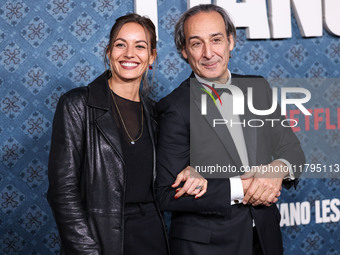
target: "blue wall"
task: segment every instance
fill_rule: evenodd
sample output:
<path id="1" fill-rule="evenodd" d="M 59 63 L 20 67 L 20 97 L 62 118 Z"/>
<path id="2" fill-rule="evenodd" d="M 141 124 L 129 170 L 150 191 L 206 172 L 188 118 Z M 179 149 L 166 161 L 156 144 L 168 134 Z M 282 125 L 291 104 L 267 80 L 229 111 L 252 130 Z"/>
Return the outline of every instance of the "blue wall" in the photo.
<path id="1" fill-rule="evenodd" d="M 52 121 L 56 103 L 61 94 L 74 87 L 86 85 L 104 71 L 103 58 L 103 49 L 106 43 L 110 29 L 116 18 L 128 12 L 133 12 L 133 1 L 109 0 L 52 0 L 48 1 L 10 0 L 0 0 L 0 183 L 0 254 L 33 254 L 38 255 L 57 254 L 59 245 L 58 236 L 53 217 L 45 198 L 47 187 L 47 165 Z M 317 79 L 323 77 L 340 78 L 340 39 L 324 31 L 323 37 L 315 38 L 302 38 L 294 19 L 292 39 L 276 40 L 246 40 L 245 30 L 239 29 L 237 45 L 230 63 L 230 71 L 245 74 L 260 74 L 275 82 L 282 78 L 310 78 Z M 332 178 L 316 179 L 302 179 L 296 191 L 292 190 L 283 193 L 280 201 L 284 203 L 308 201 L 311 206 L 311 222 L 306 225 L 283 226 L 285 254 L 340 254 L 339 222 L 316 224 L 314 201 L 339 198 L 340 180 L 334 176 Z M 158 56 L 153 97 L 159 99 L 169 93 L 176 87 L 190 74 L 190 67 L 178 56 L 173 43 L 173 33 L 174 25 L 180 14 L 186 10 L 187 1 L 173 0 L 158 0 L 159 26 Z M 321 122 L 318 131 L 311 123 L 311 131 L 302 130 L 297 133 L 306 155 L 308 163 L 334 164 L 339 162 L 340 131 L 327 129 L 325 122 Z M 312 94 L 312 100 L 309 104 L 310 108 L 329 108 L 332 122 L 337 123 L 337 109 L 340 105 L 340 89 L 339 82 L 322 86 L 310 84 L 308 88 Z"/>

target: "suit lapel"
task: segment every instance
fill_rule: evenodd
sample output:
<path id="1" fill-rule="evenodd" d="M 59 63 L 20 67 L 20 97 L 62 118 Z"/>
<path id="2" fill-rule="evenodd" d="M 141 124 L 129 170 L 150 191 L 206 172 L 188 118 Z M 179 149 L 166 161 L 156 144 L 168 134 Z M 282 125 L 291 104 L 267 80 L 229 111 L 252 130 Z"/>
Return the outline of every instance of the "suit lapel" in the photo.
<path id="1" fill-rule="evenodd" d="M 245 110 L 245 115 L 240 115 L 240 120 L 242 121 L 240 122 L 245 121 L 246 125 L 242 126 L 243 132 L 244 137 L 247 150 L 248 159 L 249 163 L 249 166 L 253 166 L 256 165 L 256 158 L 257 138 L 257 128 L 255 127 L 250 127 L 247 123 L 251 118 L 252 114 L 250 113 L 248 109 Z"/>
<path id="2" fill-rule="evenodd" d="M 236 167 L 240 168 L 242 164 L 235 145 L 233 140 L 228 129 L 225 125 L 217 125 L 213 128 L 214 119 L 223 119 L 219 111 L 212 100 L 208 95 L 207 100 L 207 115 L 201 115 L 201 101 L 200 103 L 201 98 L 200 87 L 202 87 L 197 81 L 196 79 L 191 79 L 190 90 L 190 102 L 194 102 L 190 104 L 190 108 L 195 107 L 195 109 L 190 109 L 191 117 L 197 116 L 197 114 L 192 114 L 192 111 L 198 111 L 200 116 L 202 116 L 208 123 L 211 128 L 212 132 L 216 134 L 224 146 L 231 159 L 235 162 Z"/>
<path id="3" fill-rule="evenodd" d="M 241 122 L 245 122 L 245 126 L 242 126 L 247 152 L 249 164 L 249 166 L 252 166 L 256 165 L 257 141 L 257 129 L 256 127 L 252 127 L 248 125 L 248 121 L 252 119 L 256 119 L 256 116 L 255 116 L 250 112 L 246 102 L 247 102 L 247 92 L 246 88 L 247 88 L 246 84 L 242 84 L 242 79 L 246 81 L 248 80 L 245 78 L 232 78 L 232 84 L 242 89 L 245 98 L 244 102 L 245 102 L 244 108 L 245 110 L 244 115 L 239 115 L 240 119 Z M 233 74 L 232 77 L 234 76 Z"/>

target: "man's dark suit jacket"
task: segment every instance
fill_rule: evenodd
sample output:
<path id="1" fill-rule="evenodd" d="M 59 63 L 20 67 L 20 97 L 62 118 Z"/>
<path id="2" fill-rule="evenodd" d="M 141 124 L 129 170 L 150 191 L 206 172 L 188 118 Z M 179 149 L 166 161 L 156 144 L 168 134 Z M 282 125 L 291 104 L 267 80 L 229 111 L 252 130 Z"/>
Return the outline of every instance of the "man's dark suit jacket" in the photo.
<path id="1" fill-rule="evenodd" d="M 190 164 L 190 154 L 198 154 L 200 158 L 209 158 L 213 162 L 220 160 L 222 154 L 226 165 L 230 164 L 238 168 L 242 165 L 235 146 L 226 126 L 220 125 L 213 128 L 211 123 L 214 118 L 223 119 L 212 100 L 208 100 L 207 108 L 208 114 L 202 117 L 200 108 L 190 104 L 190 100 L 198 100 L 196 93 L 199 89 L 194 88 L 194 92 L 190 92 L 190 87 L 200 86 L 193 74 L 175 90 L 159 102 L 157 106 L 160 116 L 157 155 L 157 167 L 156 192 L 162 211 L 172 211 L 172 217 L 170 231 L 170 238 L 172 253 L 174 255 L 210 254 L 214 255 L 237 254 L 244 255 L 251 254 L 252 232 L 252 219 L 254 219 L 259 238 L 264 254 L 273 255 L 282 254 L 282 239 L 279 225 L 280 219 L 280 214 L 275 204 L 270 206 L 231 205 L 230 196 L 230 183 L 228 178 L 209 178 L 207 192 L 201 198 L 195 199 L 192 195 L 175 199 L 175 189 L 171 188 L 178 173 Z M 297 138 L 289 127 L 283 127 L 278 120 L 272 128 L 272 123 L 267 121 L 263 127 L 257 128 L 246 126 L 243 130 L 247 151 L 250 166 L 270 163 L 275 159 L 284 159 L 294 166 L 304 164 L 305 158 Z M 253 87 L 253 104 L 256 109 L 269 109 L 272 104 L 271 90 L 266 80 L 257 76 L 243 76 L 232 74 L 232 85 L 238 86 L 246 97 L 248 87 Z M 261 119 L 284 119 L 280 114 L 280 107 L 270 116 L 256 116 L 251 113 L 245 102 L 245 114 L 240 116 L 240 120 Z M 200 125 L 190 126 L 190 119 L 201 119 Z M 289 186 L 297 184 L 296 180 L 285 184 Z M 190 137 L 196 137 L 190 143 Z"/>

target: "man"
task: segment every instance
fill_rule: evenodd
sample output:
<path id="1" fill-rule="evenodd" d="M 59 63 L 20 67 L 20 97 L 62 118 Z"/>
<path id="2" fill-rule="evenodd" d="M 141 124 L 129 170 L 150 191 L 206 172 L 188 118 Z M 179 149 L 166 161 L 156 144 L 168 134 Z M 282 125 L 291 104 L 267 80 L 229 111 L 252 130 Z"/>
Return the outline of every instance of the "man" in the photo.
<path id="1" fill-rule="evenodd" d="M 170 239 L 172 255 L 198 255 L 202 254 L 223 255 L 229 254 L 238 255 L 264 254 L 269 255 L 283 254 L 282 241 L 279 224 L 280 215 L 275 203 L 278 199 L 283 180 L 289 186 L 296 183 L 291 172 L 292 166 L 304 164 L 305 158 L 298 141 L 291 129 L 277 124 L 278 122 L 266 124 L 259 128 L 242 125 L 212 125 L 213 119 L 229 119 L 235 123 L 245 123 L 251 119 L 281 119 L 279 108 L 269 116 L 256 116 L 249 111 L 246 103 L 244 114 L 235 115 L 230 111 L 232 98 L 230 94 L 223 92 L 216 99 L 216 106 L 208 95 L 206 114 L 202 114 L 202 106 L 197 105 L 201 100 L 200 91 L 204 90 L 213 95 L 221 86 L 232 90 L 232 85 L 245 94 L 250 86 L 253 90 L 253 106 L 257 109 L 265 110 L 271 108 L 271 91 L 267 82 L 260 77 L 231 74 L 228 69 L 228 62 L 235 44 L 236 29 L 223 9 L 214 5 L 199 5 L 186 11 L 177 22 L 175 30 L 175 42 L 178 50 L 191 66 L 194 73 L 169 95 L 161 100 L 157 105 L 160 115 L 160 129 L 157 153 L 157 169 L 156 190 L 162 210 L 172 212 Z M 175 180 L 178 173 L 187 165 L 196 166 L 203 162 L 211 164 L 217 163 L 231 166 L 239 170 L 246 166 L 257 166 L 260 171 L 248 173 L 240 178 L 240 171 L 234 176 L 228 175 L 228 178 L 209 178 L 206 193 L 201 197 L 188 196 L 200 192 L 201 185 L 196 186 L 197 191 L 188 190 L 186 186 L 176 189 L 180 178 Z M 265 167 L 274 167 L 281 170 L 276 173 L 264 173 Z"/>

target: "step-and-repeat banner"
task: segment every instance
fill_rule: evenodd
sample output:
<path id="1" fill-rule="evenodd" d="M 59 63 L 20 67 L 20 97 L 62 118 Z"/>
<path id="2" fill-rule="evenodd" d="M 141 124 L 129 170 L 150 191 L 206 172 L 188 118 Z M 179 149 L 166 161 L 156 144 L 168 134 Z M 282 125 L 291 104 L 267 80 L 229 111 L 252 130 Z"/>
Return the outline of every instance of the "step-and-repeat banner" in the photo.
<path id="1" fill-rule="evenodd" d="M 42 0 L 38 1 L 20 0 L 0 0 L 0 199 L 0 254 L 46 255 L 58 254 L 59 240 L 54 220 L 46 200 L 48 155 L 49 151 L 52 120 L 58 98 L 65 92 L 75 87 L 86 85 L 104 71 L 103 53 L 111 26 L 116 18 L 140 7 L 142 11 L 156 11 L 158 26 L 158 58 L 152 96 L 156 101 L 169 93 L 188 77 L 192 69 L 178 56 L 173 42 L 174 24 L 187 7 L 200 1 L 162 0 L 155 1 L 109 0 Z M 230 62 L 230 70 L 235 73 L 263 75 L 274 86 L 281 89 L 286 80 L 297 80 L 296 87 L 303 87 L 310 92 L 311 98 L 304 106 L 312 115 L 305 115 L 300 109 L 292 107 L 286 114 L 293 124 L 299 123 L 293 128 L 301 143 L 307 159 L 307 178 L 302 178 L 296 190 L 284 191 L 278 204 L 282 216 L 281 223 L 283 235 L 285 254 L 340 254 L 339 220 L 340 216 L 339 173 L 340 151 L 340 40 L 338 36 L 340 21 L 335 1 L 324 0 L 302 1 L 280 1 L 266 0 L 235 1 L 219 0 L 216 4 L 234 3 L 232 12 L 237 25 L 248 26 L 250 29 L 238 28 L 237 44 Z M 309 81 L 300 85 L 302 79 Z M 292 93 L 291 98 L 300 97 Z M 316 18 L 311 22 L 310 15 Z"/>

